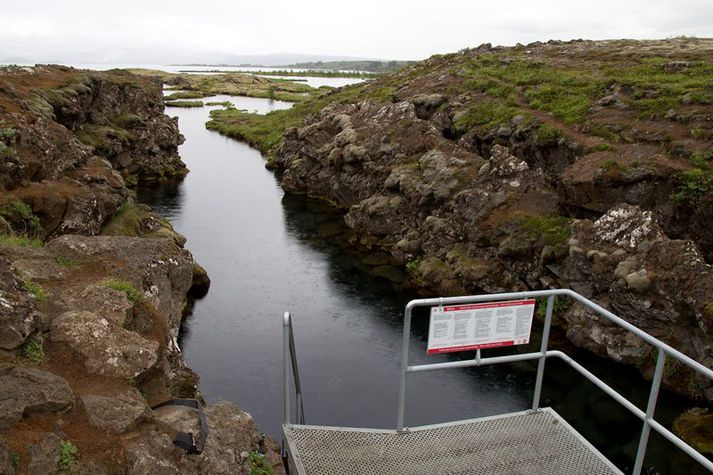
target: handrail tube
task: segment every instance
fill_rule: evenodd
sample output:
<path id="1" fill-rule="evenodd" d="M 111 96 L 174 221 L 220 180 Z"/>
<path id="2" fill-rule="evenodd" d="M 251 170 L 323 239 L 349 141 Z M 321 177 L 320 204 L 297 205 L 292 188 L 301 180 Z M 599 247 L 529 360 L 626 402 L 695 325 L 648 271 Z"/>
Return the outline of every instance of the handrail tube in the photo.
<path id="1" fill-rule="evenodd" d="M 710 471 L 713 472 L 713 461 L 710 460 L 705 456 L 693 448 L 661 424 L 654 420 L 650 420 L 649 425 L 665 438 L 694 459 Z"/>
<path id="2" fill-rule="evenodd" d="M 540 359 L 544 354 L 537 352 L 531 352 L 522 354 L 510 355 L 495 357 L 480 358 L 479 360 L 473 359 L 459 361 L 408 366 L 406 371 L 409 373 L 430 371 L 443 369 L 460 368 L 491 365 L 495 364 L 517 362 Z"/>
<path id="3" fill-rule="evenodd" d="M 646 417 L 646 413 L 618 393 L 612 388 L 588 370 L 575 361 L 569 356 L 561 351 L 557 350 L 548 350 L 547 355 L 559 358 L 567 363 L 603 391 L 614 399 L 640 419 L 644 419 Z"/>

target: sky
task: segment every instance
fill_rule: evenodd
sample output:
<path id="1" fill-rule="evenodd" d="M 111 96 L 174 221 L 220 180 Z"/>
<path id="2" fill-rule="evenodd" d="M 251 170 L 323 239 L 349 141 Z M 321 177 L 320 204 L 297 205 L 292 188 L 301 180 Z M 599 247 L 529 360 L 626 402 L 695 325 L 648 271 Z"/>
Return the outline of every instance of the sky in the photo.
<path id="1" fill-rule="evenodd" d="M 377 0 L 342 1 L 336 0 L 204 0 L 200 2 L 181 0 L 123 0 L 108 2 L 97 0 L 0 0 L 0 61 L 134 63 L 139 64 L 206 63 L 235 60 L 236 56 L 290 52 L 322 55 L 393 59 L 422 59 L 436 53 L 452 52 L 486 42 L 503 45 L 553 39 L 667 38 L 679 35 L 713 37 L 713 0 L 520 0 L 498 1 L 463 0 L 401 1 Z"/>

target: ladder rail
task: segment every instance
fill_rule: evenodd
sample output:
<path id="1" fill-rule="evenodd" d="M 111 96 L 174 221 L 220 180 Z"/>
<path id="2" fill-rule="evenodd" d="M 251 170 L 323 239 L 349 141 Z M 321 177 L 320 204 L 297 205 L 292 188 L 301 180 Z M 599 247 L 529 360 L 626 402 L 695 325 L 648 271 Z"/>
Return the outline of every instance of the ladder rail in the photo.
<path id="1" fill-rule="evenodd" d="M 302 390 L 300 377 L 296 354 L 296 350 L 292 320 L 290 312 L 285 312 L 283 318 L 283 415 L 285 424 L 289 424 L 292 422 L 290 409 L 291 403 L 290 378 L 294 381 L 296 405 L 296 423 L 301 424 L 305 424 L 304 412 L 302 398 Z"/>

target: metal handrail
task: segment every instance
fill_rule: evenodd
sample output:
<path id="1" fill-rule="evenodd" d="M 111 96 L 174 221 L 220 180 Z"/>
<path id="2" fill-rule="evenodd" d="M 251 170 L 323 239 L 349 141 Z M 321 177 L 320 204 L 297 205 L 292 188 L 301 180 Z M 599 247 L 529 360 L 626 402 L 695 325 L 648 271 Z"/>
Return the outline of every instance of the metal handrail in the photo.
<path id="1" fill-rule="evenodd" d="M 291 424 L 290 409 L 290 402 L 291 398 L 290 389 L 290 366 L 295 385 L 296 409 L 296 423 L 301 424 L 305 423 L 304 413 L 302 399 L 302 392 L 296 354 L 293 329 L 291 316 L 289 312 L 285 312 L 283 318 L 283 384 L 284 412 L 283 412 L 285 424 Z"/>
<path id="2" fill-rule="evenodd" d="M 404 431 L 404 421 L 407 375 L 409 373 L 454 368 L 458 368 L 532 360 L 538 360 L 538 367 L 533 397 L 532 409 L 536 411 L 539 407 L 546 357 L 560 358 L 644 422 L 643 425 L 633 471 L 633 475 L 639 475 L 642 470 L 651 427 L 707 469 L 713 473 L 713 462 L 678 437 L 654 419 L 654 415 L 667 355 L 684 364 L 713 381 L 713 370 L 703 365 L 570 289 L 549 290 L 413 300 L 407 304 L 404 317 L 401 372 L 400 377 L 399 402 L 396 427 L 397 431 Z M 525 299 L 547 297 L 547 302 L 541 347 L 539 352 L 504 356 L 483 358 L 479 349 L 474 359 L 450 362 L 409 366 L 408 361 L 412 314 L 414 308 L 514 299 Z M 604 382 L 563 352 L 556 350 L 548 350 L 548 342 L 555 296 L 563 296 L 571 298 L 625 329 L 633 333 L 657 349 L 658 354 L 647 405 L 645 412 L 640 409 Z"/>

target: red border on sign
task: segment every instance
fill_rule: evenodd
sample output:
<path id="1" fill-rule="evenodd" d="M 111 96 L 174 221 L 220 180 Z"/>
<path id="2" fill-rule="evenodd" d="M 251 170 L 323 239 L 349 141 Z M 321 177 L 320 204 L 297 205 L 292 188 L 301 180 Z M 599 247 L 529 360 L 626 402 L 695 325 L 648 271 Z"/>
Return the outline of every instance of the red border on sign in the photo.
<path id="1" fill-rule="evenodd" d="M 442 308 L 444 312 L 452 311 L 469 310 L 487 308 L 497 308 L 502 307 L 521 306 L 532 305 L 536 304 L 536 299 L 527 299 L 529 300 L 524 300 L 501 302 L 494 302 L 478 304 L 473 304 L 458 306 L 446 306 Z"/>
<path id="2" fill-rule="evenodd" d="M 482 344 L 470 345 L 453 347 L 437 348 L 427 350 L 427 354 L 437 354 L 454 352 L 467 351 L 490 348 L 510 346 L 514 346 L 514 340 L 507 341 L 493 342 Z"/>

